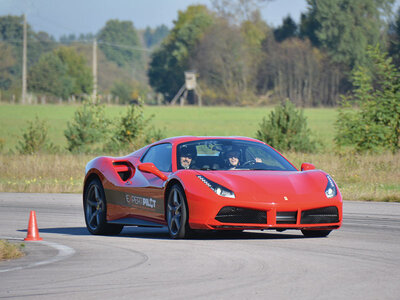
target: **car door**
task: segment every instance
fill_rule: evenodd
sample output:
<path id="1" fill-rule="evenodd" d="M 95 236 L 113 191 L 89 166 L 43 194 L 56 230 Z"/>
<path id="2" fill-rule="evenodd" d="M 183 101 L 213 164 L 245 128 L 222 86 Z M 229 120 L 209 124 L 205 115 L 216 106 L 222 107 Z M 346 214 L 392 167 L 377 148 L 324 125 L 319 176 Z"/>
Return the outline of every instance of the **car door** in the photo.
<path id="1" fill-rule="evenodd" d="M 141 209 L 144 216 L 160 220 L 164 220 L 164 212 L 165 208 L 164 197 L 164 191 L 165 181 L 161 179 L 157 176 L 151 173 L 140 171 L 138 168 L 136 176 L 141 176 L 146 184 L 142 185 L 140 188 L 136 188 L 135 191 L 138 195 L 134 195 L 133 201 L 141 203 Z M 161 144 L 158 144 L 151 147 L 146 152 L 141 159 L 141 163 L 152 163 L 162 172 L 167 176 L 172 172 L 172 144 L 168 143 Z"/>

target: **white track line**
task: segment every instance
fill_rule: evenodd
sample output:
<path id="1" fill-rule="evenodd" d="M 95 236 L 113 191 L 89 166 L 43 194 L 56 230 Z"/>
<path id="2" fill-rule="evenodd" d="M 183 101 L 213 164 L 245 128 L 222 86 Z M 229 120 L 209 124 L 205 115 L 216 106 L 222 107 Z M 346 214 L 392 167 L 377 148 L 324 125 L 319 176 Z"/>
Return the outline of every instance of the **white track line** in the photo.
<path id="1" fill-rule="evenodd" d="M 40 266 L 60 261 L 65 259 L 73 255 L 74 255 L 75 251 L 74 249 L 67 246 L 51 242 L 41 241 L 35 241 L 35 243 L 40 243 L 40 244 L 48 246 L 58 250 L 58 254 L 55 256 L 49 259 L 37 262 L 29 263 L 25 265 L 16 267 L 13 268 L 0 270 L 0 273 L 18 270 Z M 1 239 L 14 240 L 19 240 L 24 241 L 21 239 L 14 238 L 8 237 L 0 237 Z"/>

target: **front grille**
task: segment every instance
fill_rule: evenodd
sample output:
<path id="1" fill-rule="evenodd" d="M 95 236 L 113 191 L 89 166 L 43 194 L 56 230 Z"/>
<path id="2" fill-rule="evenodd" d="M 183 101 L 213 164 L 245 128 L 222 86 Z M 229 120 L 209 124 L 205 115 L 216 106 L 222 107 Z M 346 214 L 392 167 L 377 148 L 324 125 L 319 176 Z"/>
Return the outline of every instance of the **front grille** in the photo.
<path id="1" fill-rule="evenodd" d="M 296 224 L 297 220 L 297 211 L 293 212 L 277 212 L 276 215 L 276 223 L 279 224 Z"/>
<path id="2" fill-rule="evenodd" d="M 222 208 L 218 213 L 215 219 L 223 223 L 241 223 L 262 224 L 267 224 L 266 211 L 263 211 L 251 209 L 236 207 L 227 206 Z"/>
<path id="3" fill-rule="evenodd" d="M 338 210 L 336 206 L 329 206 L 331 207 L 327 207 L 309 210 L 302 211 L 301 216 L 301 224 L 309 224 L 330 223 L 335 223 L 339 222 L 339 217 Z"/>

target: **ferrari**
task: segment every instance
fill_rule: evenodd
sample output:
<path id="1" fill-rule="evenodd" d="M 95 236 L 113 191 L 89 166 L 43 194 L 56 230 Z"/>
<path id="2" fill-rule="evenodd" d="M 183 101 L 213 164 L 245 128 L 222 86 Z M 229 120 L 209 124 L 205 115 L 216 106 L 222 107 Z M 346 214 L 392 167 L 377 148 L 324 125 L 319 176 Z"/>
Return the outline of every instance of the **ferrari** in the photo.
<path id="1" fill-rule="evenodd" d="M 168 227 L 171 238 L 176 239 L 188 238 L 193 232 L 204 230 L 224 230 L 233 231 L 274 229 L 280 232 L 291 229 L 300 230 L 305 237 L 326 237 L 332 230 L 340 228 L 342 221 L 342 199 L 339 189 L 331 176 L 309 163 L 303 163 L 299 170 L 277 151 L 265 143 L 255 139 L 243 137 L 201 137 L 185 136 L 165 139 L 144 147 L 124 157 L 97 157 L 86 165 L 83 194 L 83 206 L 86 225 L 89 232 L 95 235 L 115 235 L 120 233 L 124 226 L 153 227 Z"/>

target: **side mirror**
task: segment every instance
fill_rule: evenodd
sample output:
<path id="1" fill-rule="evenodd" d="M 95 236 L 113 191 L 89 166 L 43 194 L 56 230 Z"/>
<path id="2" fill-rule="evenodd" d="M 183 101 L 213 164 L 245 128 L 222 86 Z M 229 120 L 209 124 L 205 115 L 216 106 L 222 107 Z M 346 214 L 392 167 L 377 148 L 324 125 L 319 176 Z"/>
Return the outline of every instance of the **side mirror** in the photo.
<path id="1" fill-rule="evenodd" d="M 314 170 L 315 168 L 316 167 L 312 164 L 308 163 L 302 163 L 301 167 L 301 171 L 303 171 Z"/>
<path id="2" fill-rule="evenodd" d="M 168 178 L 165 174 L 160 171 L 153 163 L 143 163 L 138 165 L 138 169 L 143 172 L 150 173 L 158 177 L 164 181 L 166 181 Z"/>

